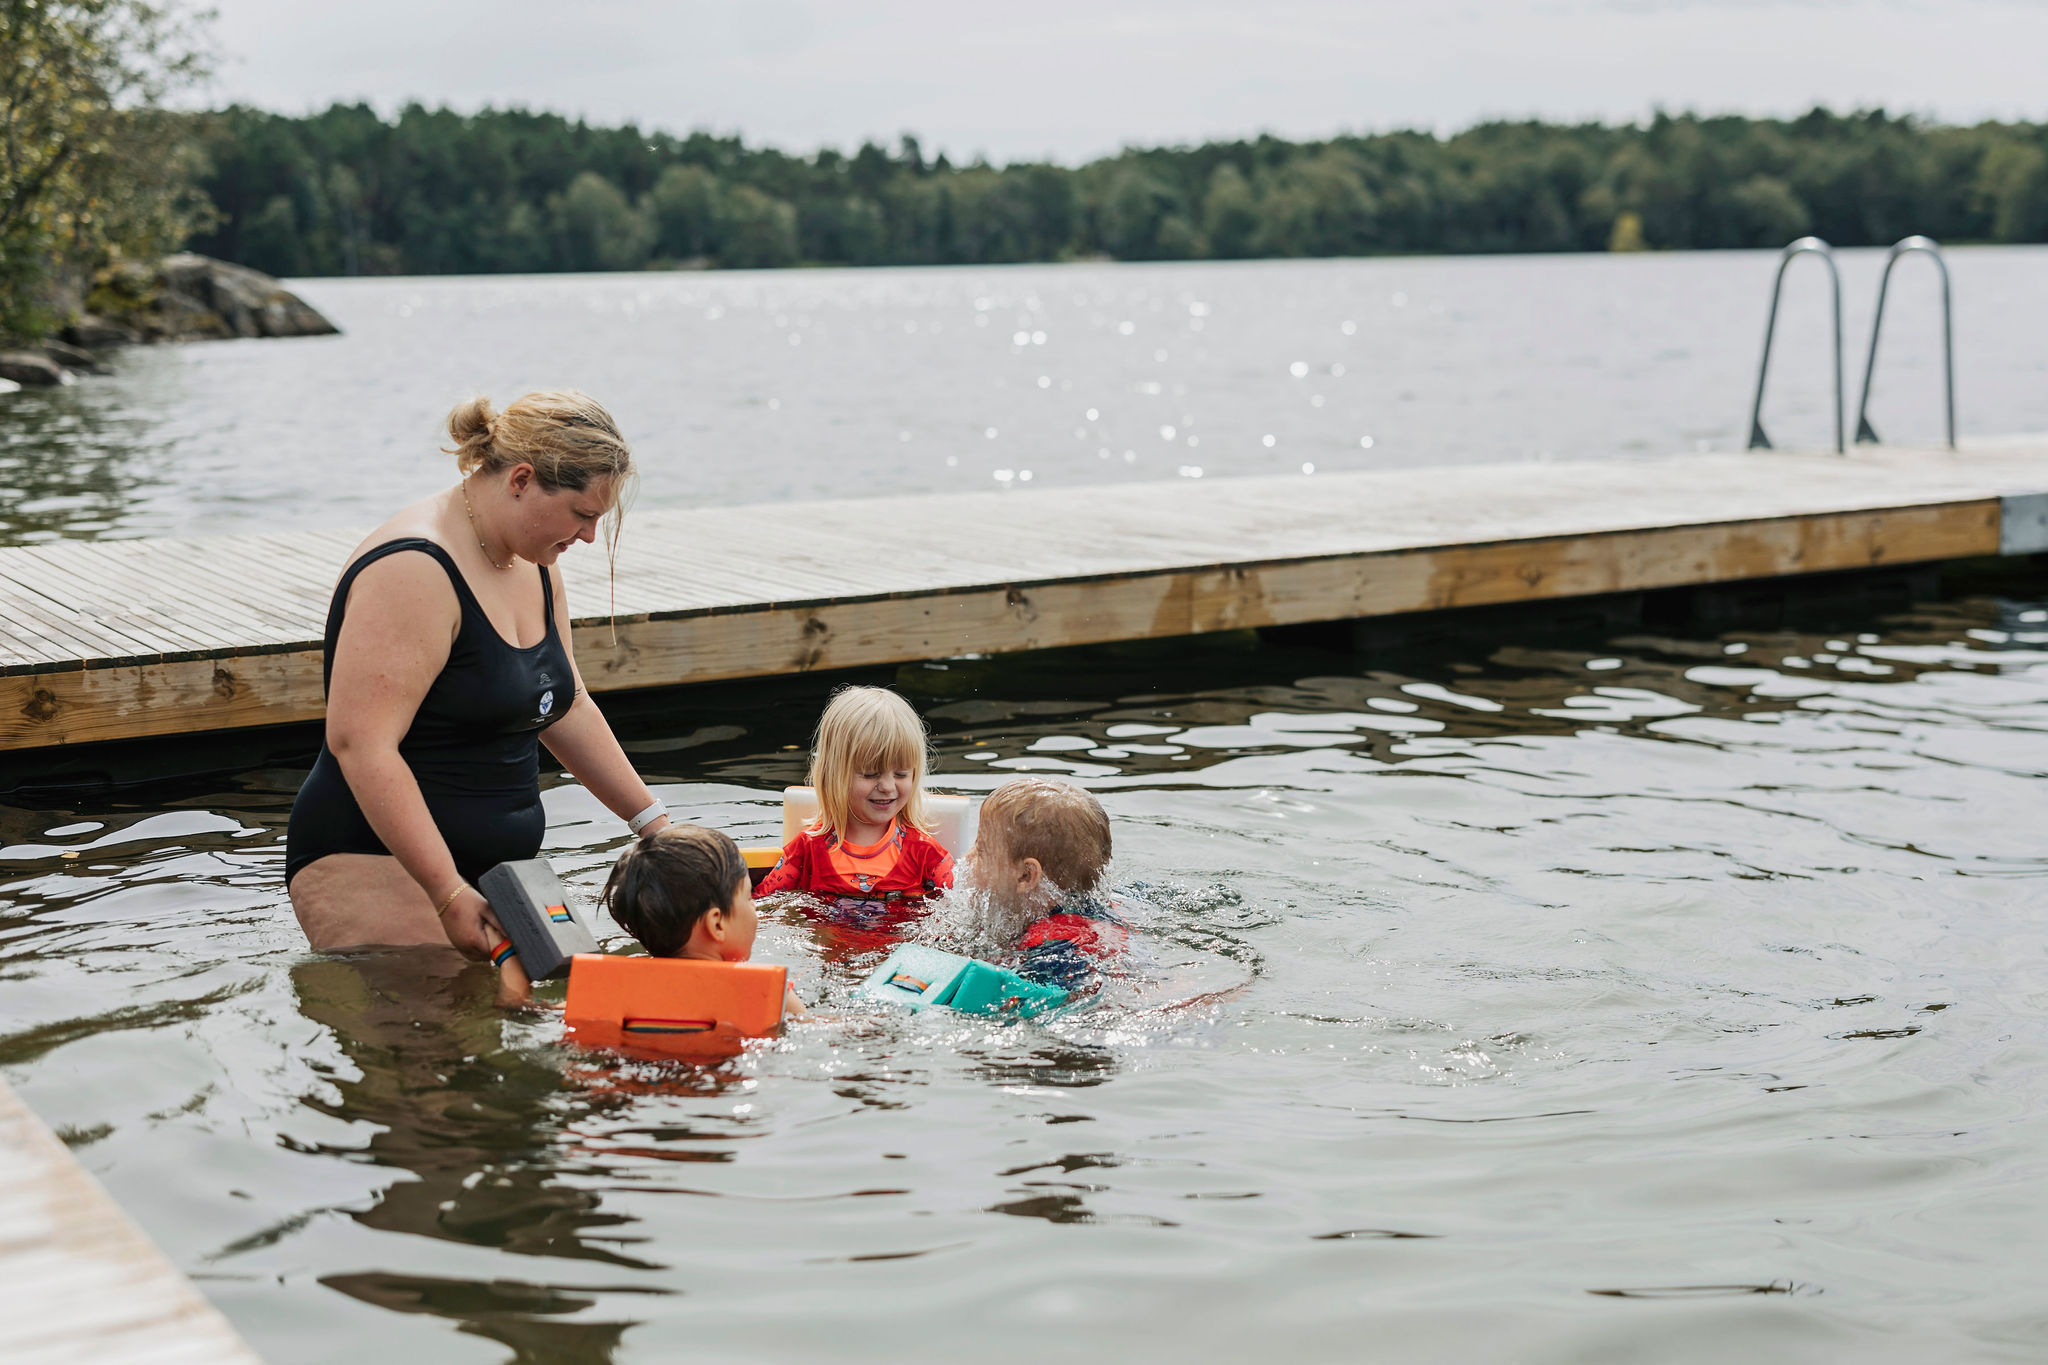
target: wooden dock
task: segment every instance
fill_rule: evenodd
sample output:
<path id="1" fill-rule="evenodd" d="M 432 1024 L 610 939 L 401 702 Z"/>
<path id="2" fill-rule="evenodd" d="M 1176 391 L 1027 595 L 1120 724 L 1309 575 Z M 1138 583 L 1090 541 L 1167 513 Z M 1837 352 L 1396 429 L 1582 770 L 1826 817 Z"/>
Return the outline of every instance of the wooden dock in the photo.
<path id="1" fill-rule="evenodd" d="M 11 1362 L 76 1362 L 80 1365 L 258 1365 L 258 1358 L 232 1328 L 125 1215 L 52 1133 L 0 1082 L 0 1360 Z"/>
<path id="2" fill-rule="evenodd" d="M 1780 451 L 1650 461 L 1549 463 L 944 495 L 700 510 L 638 510 L 628 516 L 617 562 L 615 640 L 603 558 L 584 550 L 567 558 L 578 663 L 595 692 L 1017 650 L 2048 550 L 2048 436 L 1971 442 L 1962 449 L 1861 447 L 1845 457 Z M 215 538 L 74 542 L 0 550 L 0 750 L 309 722 L 322 716 L 320 640 L 331 587 L 360 529 Z"/>

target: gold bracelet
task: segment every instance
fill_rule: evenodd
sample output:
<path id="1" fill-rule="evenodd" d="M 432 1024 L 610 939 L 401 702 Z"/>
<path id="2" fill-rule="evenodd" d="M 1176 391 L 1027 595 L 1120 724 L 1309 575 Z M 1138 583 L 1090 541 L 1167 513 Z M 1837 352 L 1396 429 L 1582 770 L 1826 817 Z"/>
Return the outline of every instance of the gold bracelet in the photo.
<path id="1" fill-rule="evenodd" d="M 437 918 L 443 917 L 454 901 L 464 890 L 469 889 L 467 882 L 462 882 L 437 906 Z"/>

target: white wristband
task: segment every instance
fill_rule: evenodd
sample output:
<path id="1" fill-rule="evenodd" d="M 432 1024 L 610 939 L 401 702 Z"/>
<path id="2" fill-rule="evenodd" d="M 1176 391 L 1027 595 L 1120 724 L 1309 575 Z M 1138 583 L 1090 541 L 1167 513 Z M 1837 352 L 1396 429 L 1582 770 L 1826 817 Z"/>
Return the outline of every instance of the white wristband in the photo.
<path id="1" fill-rule="evenodd" d="M 652 822 L 668 812 L 665 803 L 658 798 L 654 802 L 627 821 L 631 833 L 637 836 Z"/>

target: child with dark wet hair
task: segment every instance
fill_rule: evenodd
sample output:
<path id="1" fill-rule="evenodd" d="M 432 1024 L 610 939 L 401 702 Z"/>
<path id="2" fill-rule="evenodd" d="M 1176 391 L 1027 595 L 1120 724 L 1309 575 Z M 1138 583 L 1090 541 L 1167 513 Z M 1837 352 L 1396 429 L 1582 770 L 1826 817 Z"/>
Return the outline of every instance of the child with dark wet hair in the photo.
<path id="1" fill-rule="evenodd" d="M 1128 932 L 1115 916 L 1101 886 L 1113 852 L 1109 817 L 1092 794 L 1068 782 L 1025 776 L 1002 784 L 982 804 L 975 842 L 967 857 L 970 884 L 987 899 L 990 918 L 999 938 L 1011 937 L 1023 956 L 1020 975 L 1074 991 L 1090 980 L 1100 960 L 1122 951 L 1128 944 Z"/>
<path id="2" fill-rule="evenodd" d="M 599 899 L 614 919 L 654 957 L 737 963 L 750 958 L 758 923 L 745 861 L 733 839 L 721 832 L 693 825 L 671 824 L 635 842 L 621 854 Z M 531 990 L 514 957 L 501 966 L 500 1004 L 526 1003 Z M 785 992 L 784 1017 L 800 1017 L 805 1010 L 792 991 Z"/>

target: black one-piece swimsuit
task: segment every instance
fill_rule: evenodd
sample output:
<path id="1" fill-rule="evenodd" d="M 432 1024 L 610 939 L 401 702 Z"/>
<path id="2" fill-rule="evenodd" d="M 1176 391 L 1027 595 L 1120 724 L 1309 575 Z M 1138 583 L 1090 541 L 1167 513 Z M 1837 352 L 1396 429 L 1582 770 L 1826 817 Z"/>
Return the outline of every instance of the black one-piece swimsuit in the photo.
<path id="1" fill-rule="evenodd" d="M 508 643 L 491 624 L 447 550 L 424 538 L 403 538 L 373 547 L 348 568 L 337 585 L 326 622 L 323 677 L 328 683 L 349 590 L 361 570 L 389 554 L 416 550 L 434 557 L 448 573 L 460 602 L 461 624 L 445 665 L 435 678 L 399 746 L 461 876 L 472 883 L 496 863 L 536 857 L 546 828 L 538 784 L 538 733 L 566 713 L 575 700 L 572 665 L 557 628 L 548 569 L 540 568 L 547 627 L 541 642 L 527 649 Z M 317 760 L 294 801 L 287 832 L 287 882 L 313 861 L 332 853 L 389 854 L 364 816 L 334 756 L 323 741 Z"/>

